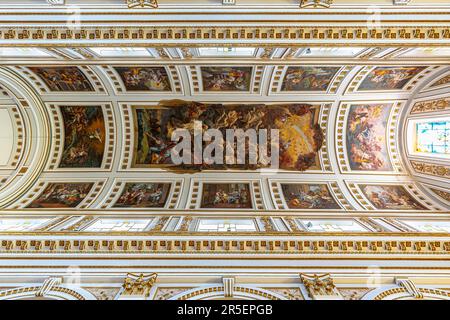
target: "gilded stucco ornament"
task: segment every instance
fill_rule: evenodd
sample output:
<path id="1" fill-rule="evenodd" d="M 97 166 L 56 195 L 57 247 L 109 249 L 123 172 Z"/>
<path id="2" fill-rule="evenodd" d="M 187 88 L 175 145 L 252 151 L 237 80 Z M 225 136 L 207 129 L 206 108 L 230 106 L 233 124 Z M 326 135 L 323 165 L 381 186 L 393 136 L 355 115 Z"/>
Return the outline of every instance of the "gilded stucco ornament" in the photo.
<path id="1" fill-rule="evenodd" d="M 441 111 L 450 109 L 450 98 L 447 97 L 445 98 L 423 101 L 415 103 L 411 111 L 411 114 L 421 113 L 432 112 Z"/>
<path id="2" fill-rule="evenodd" d="M 320 274 L 322 275 L 314 274 L 300 274 L 300 277 L 311 298 L 315 300 L 322 299 L 328 297 L 334 297 L 335 300 L 341 298 L 341 295 L 337 289 L 330 274 Z"/>

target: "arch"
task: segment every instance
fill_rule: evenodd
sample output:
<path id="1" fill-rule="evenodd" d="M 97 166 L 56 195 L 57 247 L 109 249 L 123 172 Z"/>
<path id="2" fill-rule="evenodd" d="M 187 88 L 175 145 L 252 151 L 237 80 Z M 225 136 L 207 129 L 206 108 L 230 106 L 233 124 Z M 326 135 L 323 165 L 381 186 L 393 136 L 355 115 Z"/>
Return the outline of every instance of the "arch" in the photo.
<path id="1" fill-rule="evenodd" d="M 14 93 L 11 95 L 19 108 L 32 110 L 29 112 L 22 112 L 28 116 L 24 121 L 24 145 L 25 152 L 22 153 L 22 161 L 20 161 L 6 185 L 2 187 L 0 202 L 0 207 L 5 207 L 13 203 L 22 196 L 35 184 L 46 164 L 50 153 L 50 145 L 51 129 L 49 119 L 49 115 L 42 100 L 33 88 L 32 88 L 18 75 L 6 68 L 0 68 L 0 84 L 6 91 Z M 22 176 L 18 175 L 23 169 Z"/>
<path id="2" fill-rule="evenodd" d="M 43 298 L 58 300 L 97 300 L 95 296 L 91 293 L 86 290 L 79 287 L 72 287 L 61 285 L 52 287 L 48 292 L 44 294 Z M 40 290 L 41 286 L 29 286 L 27 287 L 22 287 L 0 291 L 0 300 L 15 300 L 36 298 L 36 293 Z"/>
<path id="3" fill-rule="evenodd" d="M 191 289 L 178 294 L 169 299 L 171 300 L 212 300 L 225 299 L 224 286 L 205 286 L 207 287 L 195 288 Z M 264 289 L 246 286 L 235 286 L 233 291 L 233 295 L 232 299 L 237 300 L 288 300 L 283 296 L 278 294 Z"/>

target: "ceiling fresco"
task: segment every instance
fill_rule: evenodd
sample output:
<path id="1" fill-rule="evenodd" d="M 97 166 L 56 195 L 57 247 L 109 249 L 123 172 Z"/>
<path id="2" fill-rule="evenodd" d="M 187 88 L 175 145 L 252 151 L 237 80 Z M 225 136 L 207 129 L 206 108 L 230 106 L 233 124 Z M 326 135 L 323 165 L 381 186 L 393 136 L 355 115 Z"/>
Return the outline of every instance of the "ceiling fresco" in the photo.
<path id="1" fill-rule="evenodd" d="M 93 183 L 51 183 L 45 188 L 41 194 L 28 205 L 29 208 L 73 208 L 77 206 L 85 198 L 92 188 Z"/>
<path id="2" fill-rule="evenodd" d="M 359 86 L 358 90 L 362 91 L 377 90 L 399 90 L 404 88 L 404 87 L 409 81 L 426 68 L 422 66 L 420 67 L 376 67 L 368 74 L 366 76 Z"/>
<path id="3" fill-rule="evenodd" d="M 29 69 L 42 79 L 51 91 L 78 91 L 83 92 L 94 91 L 92 84 L 90 82 L 80 69 L 76 67 L 30 67 Z"/>
<path id="4" fill-rule="evenodd" d="M 101 167 L 105 146 L 105 125 L 101 106 L 62 106 L 59 108 L 63 118 L 64 136 L 64 147 L 61 160 L 59 166 L 60 168 L 75 167 Z"/>
<path id="5" fill-rule="evenodd" d="M 449 0 L 365 0 L 327 0 L 160 0 L 0 0 L 0 197 L 0 299 L 81 299 L 205 300 L 232 299 L 315 300 L 335 298 L 344 300 L 425 299 L 450 299 L 449 257 L 450 247 L 450 41 Z M 313 4 L 329 2 L 324 9 Z"/>
<path id="6" fill-rule="evenodd" d="M 162 208 L 166 205 L 169 194 L 170 193 L 171 185 L 170 183 L 126 183 L 124 188 L 120 196 L 113 206 L 113 207 L 118 208 Z"/>
<path id="7" fill-rule="evenodd" d="M 333 197 L 327 185 L 325 184 L 281 184 L 284 198 L 287 204 L 288 208 L 293 209 L 339 209 L 340 207 Z"/>
<path id="8" fill-rule="evenodd" d="M 220 92 L 227 91 L 250 91 L 250 86 L 252 74 L 252 67 L 244 67 L 234 66 L 232 67 L 201 67 L 201 72 L 203 87 L 203 91 L 216 91 Z"/>
<path id="9" fill-rule="evenodd" d="M 407 192 L 403 186 L 395 185 L 360 185 L 361 188 L 364 194 L 373 205 L 378 209 L 384 210 L 388 209 L 393 210 L 425 210 L 426 208 L 418 202 Z"/>
<path id="10" fill-rule="evenodd" d="M 448 201 L 445 197 L 447 178 L 435 174 L 417 173 L 405 159 L 401 146 L 407 133 L 400 123 L 407 117 L 421 117 L 424 109 L 427 115 L 443 116 L 449 109 L 436 101 L 407 115 L 412 104 L 448 99 L 448 66 L 392 60 L 409 49 L 386 48 L 386 58 L 380 58 L 382 51 L 363 47 L 346 56 L 314 48 L 308 53 L 304 49 L 260 48 L 239 52 L 188 48 L 142 49 L 135 55 L 126 50 L 108 49 L 106 53 L 85 48 L 38 49 L 49 54 L 26 58 L 30 62 L 1 67 L 0 82 L 4 93 L 0 98 L 0 108 L 11 117 L 18 149 L 10 151 L 7 165 L 0 166 L 0 193 L 5 195 L 1 205 L 10 208 L 31 210 L 105 208 L 117 210 L 199 209 L 252 211 L 256 210 L 329 211 L 374 210 L 448 210 Z M 267 165 L 231 164 L 218 165 L 202 162 L 187 165 L 171 163 L 170 153 L 174 146 L 171 136 L 175 129 L 184 128 L 192 134 L 196 121 L 202 121 L 202 133 L 211 128 L 218 129 L 224 138 L 227 129 L 278 129 L 280 136 L 280 168 L 275 173 L 266 174 Z M 37 100 L 26 94 L 28 87 L 38 96 Z M 336 65 L 335 59 L 347 59 L 347 64 Z M 370 62 L 370 55 L 379 62 L 365 64 L 361 57 Z M 28 183 L 18 193 L 20 180 Z M 236 59 L 245 59 L 246 63 L 232 63 Z M 14 78 L 17 85 L 11 85 L 8 76 Z M 49 146 L 39 148 L 36 141 Z M 58 66 L 51 65 L 50 60 L 58 61 Z M 251 143 L 245 154 L 253 150 Z"/>
<path id="11" fill-rule="evenodd" d="M 169 77 L 165 68 L 163 67 L 115 67 L 116 72 L 119 74 L 125 87 L 127 91 L 172 91 Z"/>

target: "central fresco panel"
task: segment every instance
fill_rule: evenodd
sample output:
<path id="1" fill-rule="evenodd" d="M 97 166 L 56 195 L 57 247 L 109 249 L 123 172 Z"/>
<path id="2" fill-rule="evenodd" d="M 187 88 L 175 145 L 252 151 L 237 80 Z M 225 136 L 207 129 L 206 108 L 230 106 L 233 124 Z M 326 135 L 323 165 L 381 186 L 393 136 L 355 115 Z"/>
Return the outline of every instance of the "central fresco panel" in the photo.
<path id="1" fill-rule="evenodd" d="M 174 170 L 237 169 L 256 169 L 266 167 L 259 164 L 208 164 L 204 162 L 190 165 L 182 164 L 174 164 L 171 157 L 171 151 L 176 145 L 172 139 L 172 133 L 178 129 L 187 129 L 193 135 L 195 122 L 200 121 L 202 125 L 202 130 L 215 129 L 219 130 L 225 138 L 227 129 L 253 129 L 257 131 L 263 129 L 271 130 L 276 129 L 279 133 L 279 169 L 302 171 L 312 167 L 318 166 L 318 152 L 324 140 L 323 133 L 317 121 L 320 107 L 304 104 L 297 104 L 251 105 L 241 104 L 237 105 L 207 104 L 177 100 L 162 101 L 158 106 L 150 107 L 134 107 L 135 137 L 133 167 L 153 167 L 166 168 Z M 245 148 L 246 159 L 248 159 L 250 141 Z M 203 149 L 209 144 L 203 141 Z"/>

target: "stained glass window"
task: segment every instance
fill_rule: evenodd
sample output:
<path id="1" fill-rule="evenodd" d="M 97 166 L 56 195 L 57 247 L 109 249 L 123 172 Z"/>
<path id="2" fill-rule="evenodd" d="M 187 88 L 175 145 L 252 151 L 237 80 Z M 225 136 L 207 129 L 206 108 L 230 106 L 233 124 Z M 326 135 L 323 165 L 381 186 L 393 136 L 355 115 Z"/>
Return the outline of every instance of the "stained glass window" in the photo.
<path id="1" fill-rule="evenodd" d="M 422 122 L 416 123 L 416 152 L 436 154 L 450 154 L 450 121 L 445 120 L 443 121 Z"/>

